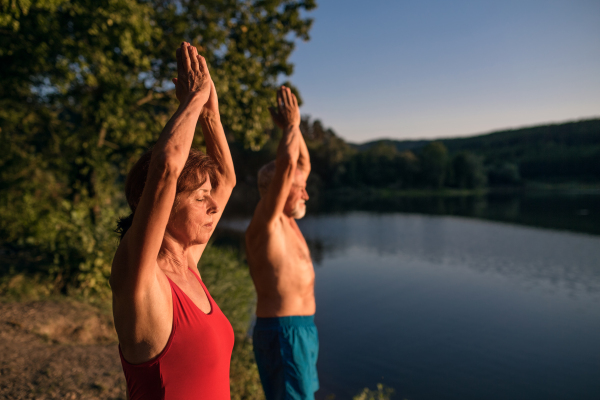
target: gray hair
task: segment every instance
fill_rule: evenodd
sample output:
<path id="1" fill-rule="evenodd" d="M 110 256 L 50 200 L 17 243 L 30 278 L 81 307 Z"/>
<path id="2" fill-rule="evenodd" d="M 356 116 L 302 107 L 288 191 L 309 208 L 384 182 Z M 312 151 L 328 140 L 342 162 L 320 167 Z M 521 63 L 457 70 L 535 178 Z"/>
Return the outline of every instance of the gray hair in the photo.
<path id="1" fill-rule="evenodd" d="M 258 185 L 260 196 L 264 197 L 273 178 L 275 173 L 276 167 L 275 160 L 274 160 L 262 166 L 258 172 Z"/>

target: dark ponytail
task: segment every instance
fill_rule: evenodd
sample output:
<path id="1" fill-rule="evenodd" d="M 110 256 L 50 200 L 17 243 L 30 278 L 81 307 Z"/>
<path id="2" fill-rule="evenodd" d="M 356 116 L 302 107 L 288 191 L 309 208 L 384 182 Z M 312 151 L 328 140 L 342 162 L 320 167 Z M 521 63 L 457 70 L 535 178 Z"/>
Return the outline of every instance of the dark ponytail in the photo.
<path id="1" fill-rule="evenodd" d="M 114 231 L 118 234 L 120 235 L 120 240 L 122 240 L 128 230 L 131 226 L 133 221 L 134 214 L 132 212 L 130 215 L 126 217 L 122 217 L 117 220 L 117 226 L 115 230 Z"/>

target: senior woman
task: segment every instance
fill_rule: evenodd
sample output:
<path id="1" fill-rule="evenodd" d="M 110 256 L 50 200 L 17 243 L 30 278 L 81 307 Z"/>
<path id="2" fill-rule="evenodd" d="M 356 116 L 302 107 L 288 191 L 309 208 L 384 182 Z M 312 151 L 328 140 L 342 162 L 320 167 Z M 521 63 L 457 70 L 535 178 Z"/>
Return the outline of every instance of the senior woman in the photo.
<path id="1" fill-rule="evenodd" d="M 141 157 L 129 173 L 126 183 L 126 196 L 133 215 L 118 222 L 122 237 L 114 258 L 110 280 L 113 296 L 113 311 L 122 364 L 127 383 L 127 394 L 129 399 L 203 399 L 224 400 L 230 398 L 229 375 L 230 360 L 234 339 L 232 327 L 209 294 L 200 277 L 197 264 L 230 196 L 235 183 L 233 163 L 219 116 L 217 95 L 204 58 L 198 55 L 196 48 L 184 42 L 177 51 L 178 78 L 173 80 L 180 106 L 163 130 L 153 148 Z M 196 125 L 200 120 L 208 154 L 191 148 Z"/>

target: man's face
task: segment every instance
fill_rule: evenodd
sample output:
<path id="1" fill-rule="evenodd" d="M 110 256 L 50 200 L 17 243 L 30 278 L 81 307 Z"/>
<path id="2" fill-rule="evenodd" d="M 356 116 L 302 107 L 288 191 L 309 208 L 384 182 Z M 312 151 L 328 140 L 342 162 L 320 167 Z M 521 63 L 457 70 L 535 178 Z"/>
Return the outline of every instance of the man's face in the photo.
<path id="1" fill-rule="evenodd" d="M 304 217 L 306 210 L 305 201 L 309 200 L 309 197 L 306 191 L 306 180 L 304 177 L 303 173 L 297 170 L 291 189 L 284 208 L 284 213 L 288 216 L 297 219 Z"/>

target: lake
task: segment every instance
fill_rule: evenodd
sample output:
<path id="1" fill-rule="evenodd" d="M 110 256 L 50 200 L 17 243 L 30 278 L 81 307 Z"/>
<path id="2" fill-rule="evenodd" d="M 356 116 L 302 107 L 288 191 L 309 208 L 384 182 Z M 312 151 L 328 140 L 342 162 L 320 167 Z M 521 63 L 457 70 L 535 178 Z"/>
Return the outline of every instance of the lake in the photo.
<path id="1" fill-rule="evenodd" d="M 326 210 L 300 220 L 299 225 L 309 244 L 315 262 L 317 311 L 316 322 L 320 336 L 319 373 L 321 386 L 316 399 L 350 399 L 364 387 L 374 388 L 378 381 L 396 390 L 395 399 L 425 400 L 436 399 L 599 399 L 600 392 L 600 236 L 589 234 L 598 228 L 586 221 L 595 220 L 600 197 L 568 196 L 564 199 L 538 200 L 562 210 L 546 221 L 538 215 L 524 217 L 521 201 L 512 205 L 511 223 L 499 222 L 497 207 L 484 206 L 489 213 L 479 211 L 483 219 L 461 216 L 470 213 L 468 204 L 450 216 L 433 210 L 430 215 L 386 208 L 381 212 L 370 210 Z M 227 219 L 222 226 L 243 229 L 248 219 Z M 575 232 L 537 227 L 557 221 L 562 229 L 573 228 Z M 547 211 L 548 207 L 533 207 L 538 214 Z"/>

